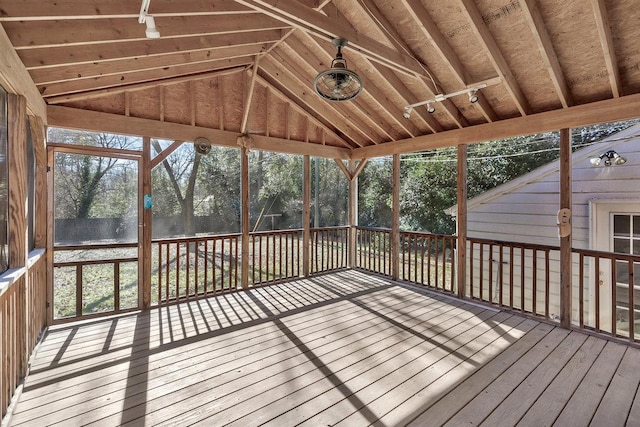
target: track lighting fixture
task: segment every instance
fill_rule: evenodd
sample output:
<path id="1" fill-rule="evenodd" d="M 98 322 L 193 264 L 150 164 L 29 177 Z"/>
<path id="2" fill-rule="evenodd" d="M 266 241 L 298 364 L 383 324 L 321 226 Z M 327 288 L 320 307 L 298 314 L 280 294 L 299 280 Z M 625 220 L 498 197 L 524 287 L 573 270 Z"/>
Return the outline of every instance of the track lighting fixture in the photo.
<path id="1" fill-rule="evenodd" d="M 602 165 L 606 166 L 619 165 L 626 163 L 627 159 L 619 155 L 616 151 L 612 150 L 608 150 L 602 154 L 598 157 L 592 158 L 590 159 L 590 163 L 595 166 L 599 166 Z"/>
<path id="2" fill-rule="evenodd" d="M 141 6 L 139 17 L 139 23 L 145 23 L 146 27 L 145 34 L 147 38 L 155 39 L 160 38 L 160 34 L 156 27 L 154 17 L 148 14 L 149 4 L 150 6 L 150 0 L 143 0 Z"/>
<path id="3" fill-rule="evenodd" d="M 415 103 L 404 107 L 405 111 L 404 116 L 406 119 L 410 118 L 411 111 L 416 107 L 426 105 L 427 107 L 427 111 L 431 114 L 435 112 L 435 103 L 444 101 L 450 98 L 463 94 L 467 94 L 470 103 L 477 103 L 479 99 L 478 91 L 488 86 L 487 82 L 473 86 L 471 86 L 461 90 L 447 94 L 437 94 L 431 99 Z M 498 82 L 492 82 L 489 84 L 494 84 Z"/>

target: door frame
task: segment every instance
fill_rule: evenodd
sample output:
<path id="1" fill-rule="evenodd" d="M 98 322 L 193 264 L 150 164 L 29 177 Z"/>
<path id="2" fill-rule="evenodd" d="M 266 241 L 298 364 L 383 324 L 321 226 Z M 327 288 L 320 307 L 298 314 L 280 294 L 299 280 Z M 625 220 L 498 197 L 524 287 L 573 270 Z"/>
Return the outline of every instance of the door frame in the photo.
<path id="1" fill-rule="evenodd" d="M 47 293 L 47 321 L 49 325 L 88 318 L 97 316 L 92 315 L 77 315 L 71 318 L 54 320 L 53 316 L 54 304 L 53 279 L 55 208 L 54 178 L 55 168 L 55 153 L 61 153 L 108 157 L 125 160 L 137 161 L 138 178 L 137 229 L 138 263 L 138 305 L 137 310 L 142 308 L 142 297 L 144 279 L 141 263 L 145 254 L 145 247 L 142 234 L 143 226 L 143 169 L 145 165 L 142 151 L 67 144 L 61 143 L 47 143 L 47 204 L 49 208 L 47 214 L 47 268 L 46 282 Z M 105 316 L 114 315 L 113 311 L 98 314 L 98 316 Z"/>
<path id="2" fill-rule="evenodd" d="M 636 199 L 593 199 L 589 201 L 589 214 L 590 218 L 589 243 L 590 249 L 602 251 L 612 252 L 612 214 L 636 214 L 640 215 L 640 200 Z M 614 284 L 610 281 L 611 275 L 610 269 L 606 266 L 601 266 L 599 272 L 595 272 L 595 265 L 590 263 L 589 270 L 589 277 L 597 278 L 597 280 L 589 280 L 589 319 L 592 325 L 595 325 L 595 287 L 601 283 L 605 292 L 600 294 L 600 306 L 609 309 L 611 306 L 611 288 Z M 600 315 L 600 328 L 606 330 L 611 328 L 611 315 L 605 316 Z"/>

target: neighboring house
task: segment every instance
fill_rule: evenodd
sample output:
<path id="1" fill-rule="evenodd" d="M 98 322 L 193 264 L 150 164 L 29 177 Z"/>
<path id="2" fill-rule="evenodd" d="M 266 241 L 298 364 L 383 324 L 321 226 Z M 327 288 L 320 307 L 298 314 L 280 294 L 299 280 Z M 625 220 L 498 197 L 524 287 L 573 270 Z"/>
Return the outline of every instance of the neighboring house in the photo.
<path id="1" fill-rule="evenodd" d="M 640 255 L 640 123 L 573 153 L 572 158 L 572 248 L 628 253 Z M 559 246 L 557 219 L 559 207 L 559 161 L 557 160 L 467 201 L 468 202 L 468 238 L 474 238 L 554 246 Z M 611 262 L 603 259 L 598 266 L 598 281 L 588 279 L 595 277 L 595 261 L 591 259 L 585 264 L 585 322 L 595 326 L 595 286 L 600 287 L 600 328 L 607 329 L 611 328 Z M 616 266 L 617 328 L 626 328 L 628 292 L 628 263 L 617 261 Z M 493 290 L 497 289 L 500 276 L 508 287 L 509 271 L 520 271 L 520 251 L 515 251 L 513 266 L 509 266 L 510 253 L 504 252 L 501 273 L 494 254 L 491 276 L 488 276 L 489 264 L 485 261 L 482 268 L 484 277 L 492 277 Z M 551 315 L 558 315 L 559 268 L 557 251 L 551 251 L 550 271 Z M 595 165 L 589 160 L 597 157 L 612 149 L 627 160 L 625 164 L 611 166 Z M 574 254 L 573 282 L 574 306 L 574 320 L 578 315 L 578 255 Z M 637 272 L 635 282 L 636 319 L 640 318 L 640 266 L 635 265 Z M 475 283 L 480 279 L 480 253 L 476 247 L 472 258 L 476 261 L 473 270 Z M 514 306 L 519 304 L 519 284 L 522 280 L 519 276 L 512 278 L 515 288 L 513 292 Z M 544 277 L 536 277 L 538 301 L 542 303 L 540 286 L 544 287 Z M 525 303 L 531 307 L 531 296 L 526 296 Z M 453 206 L 448 212 L 455 216 L 457 207 Z M 483 259 L 490 258 L 485 247 Z M 502 298 L 508 298 L 508 288 L 506 294 Z M 639 321 L 635 329 L 640 330 Z M 533 276 L 529 271 L 527 277 Z"/>

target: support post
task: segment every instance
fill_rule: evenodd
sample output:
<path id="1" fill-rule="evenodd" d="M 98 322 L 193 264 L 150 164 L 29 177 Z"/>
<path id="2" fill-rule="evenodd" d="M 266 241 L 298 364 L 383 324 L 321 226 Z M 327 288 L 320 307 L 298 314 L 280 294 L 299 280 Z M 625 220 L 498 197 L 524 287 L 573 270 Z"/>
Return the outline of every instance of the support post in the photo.
<path id="1" fill-rule="evenodd" d="M 241 147 L 241 234 L 241 249 L 242 253 L 241 270 L 241 284 L 243 289 L 247 289 L 249 284 L 249 225 L 249 149 L 246 144 Z"/>
<path id="2" fill-rule="evenodd" d="M 458 145 L 457 156 L 457 216 L 456 220 L 457 234 L 457 246 L 456 250 L 457 264 L 456 275 L 457 273 L 457 294 L 460 299 L 464 298 L 466 294 L 467 266 L 467 170 L 467 145 L 462 144 Z"/>
<path id="3" fill-rule="evenodd" d="M 560 321 L 563 328 L 570 329 L 571 325 L 572 303 L 572 241 L 571 218 L 569 214 L 568 233 L 561 233 L 560 242 Z M 560 209 L 572 209 L 572 174 L 571 151 L 571 133 L 570 129 L 560 129 Z"/>
<path id="4" fill-rule="evenodd" d="M 349 254 L 349 268 L 356 268 L 357 231 L 356 228 L 358 224 L 358 176 L 353 173 L 356 167 L 355 161 L 351 160 L 349 162 L 349 170 L 350 174 L 349 181 L 349 227 L 350 225 L 349 234 L 349 248 L 348 246 Z"/>
<path id="5" fill-rule="evenodd" d="M 310 155 L 304 155 L 303 174 L 303 271 L 304 277 L 308 277 L 310 268 L 310 245 L 311 241 L 310 224 L 310 190 L 311 186 L 310 179 Z M 313 220 L 317 221 L 317 217 Z"/>
<path id="6" fill-rule="evenodd" d="M 398 280 L 400 275 L 400 233 L 399 229 L 400 219 L 400 200 L 399 196 L 400 186 L 400 154 L 394 154 L 393 156 L 392 201 L 392 227 L 391 236 L 392 240 L 391 244 L 392 254 L 392 276 L 393 280 Z"/>
<path id="7" fill-rule="evenodd" d="M 141 185 L 143 197 L 141 201 L 142 209 L 141 222 L 140 224 L 142 243 L 139 257 L 142 261 L 141 271 L 142 295 L 141 307 L 144 311 L 150 309 L 151 303 L 151 278 L 152 270 L 151 266 L 152 240 L 152 205 L 149 205 L 152 199 L 151 170 L 151 137 L 143 137 L 143 149 L 141 165 Z"/>
<path id="8" fill-rule="evenodd" d="M 8 162 L 9 185 L 8 189 L 9 215 L 7 219 L 9 224 L 9 233 L 8 268 L 18 268 L 26 266 L 28 248 L 27 241 L 27 228 L 26 216 L 27 196 L 26 185 L 27 169 L 26 146 L 27 105 L 25 96 L 8 93 L 8 130 L 9 134 L 8 157 L 12 161 Z"/>

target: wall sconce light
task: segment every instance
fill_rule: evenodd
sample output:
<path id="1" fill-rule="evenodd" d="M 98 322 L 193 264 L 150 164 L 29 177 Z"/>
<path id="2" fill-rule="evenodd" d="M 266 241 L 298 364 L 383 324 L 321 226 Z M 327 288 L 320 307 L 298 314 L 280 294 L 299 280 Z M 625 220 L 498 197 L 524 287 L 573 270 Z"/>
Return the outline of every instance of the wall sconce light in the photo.
<path id="1" fill-rule="evenodd" d="M 160 38 L 160 34 L 155 25 L 154 17 L 148 14 L 149 4 L 150 6 L 150 0 L 143 0 L 141 6 L 139 17 L 139 23 L 145 23 L 146 27 L 145 34 L 147 38 L 155 39 Z"/>
<path id="2" fill-rule="evenodd" d="M 602 154 L 598 157 L 591 158 L 590 163 L 595 166 L 599 166 L 601 165 L 605 166 L 620 165 L 626 163 L 627 159 L 619 155 L 616 151 L 612 150 L 608 150 Z"/>

